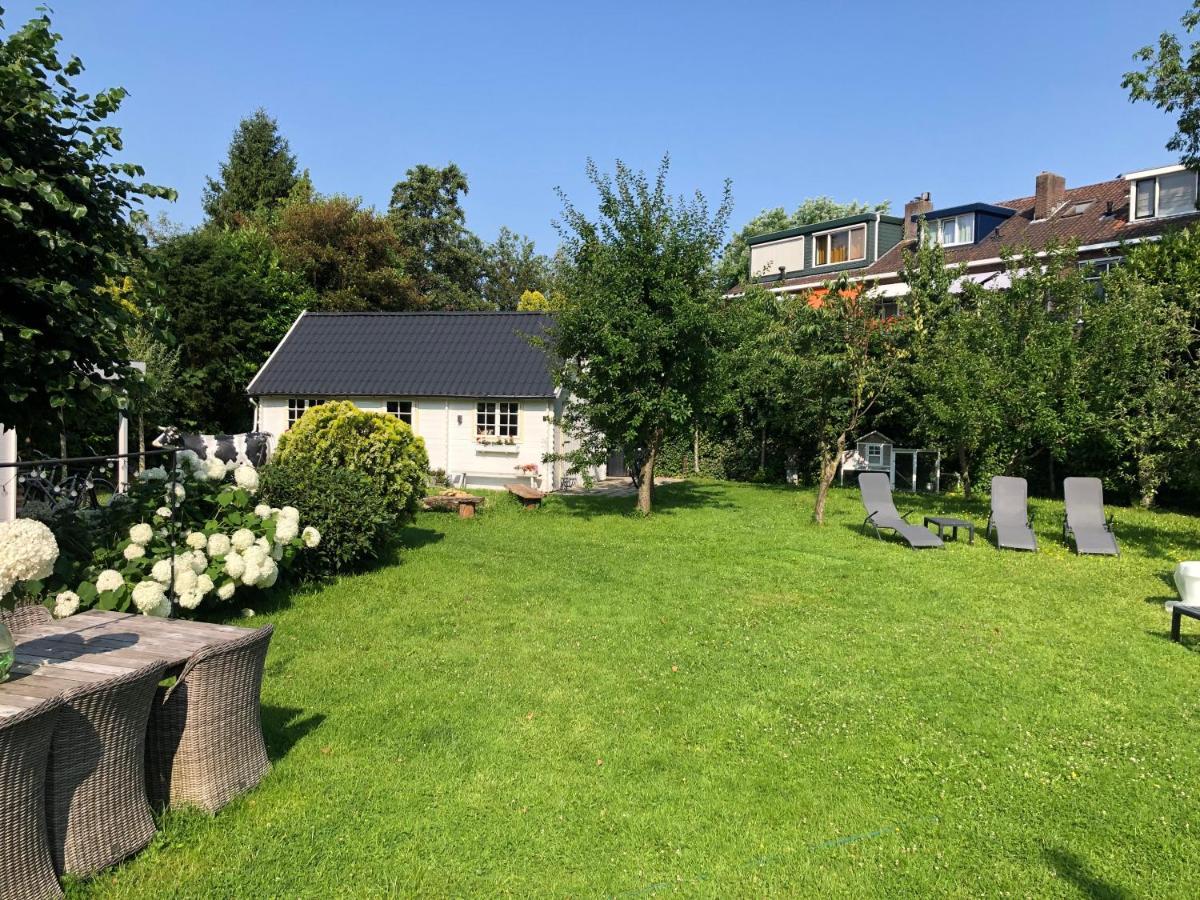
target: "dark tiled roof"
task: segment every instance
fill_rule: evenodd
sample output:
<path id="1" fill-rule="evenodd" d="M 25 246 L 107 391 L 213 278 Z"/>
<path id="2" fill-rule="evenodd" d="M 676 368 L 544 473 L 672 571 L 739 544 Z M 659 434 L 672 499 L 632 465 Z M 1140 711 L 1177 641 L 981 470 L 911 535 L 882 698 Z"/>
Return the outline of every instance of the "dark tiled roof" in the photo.
<path id="1" fill-rule="evenodd" d="M 944 249 L 947 266 L 997 258 L 1004 249 L 1017 251 L 1028 247 L 1038 252 L 1055 243 L 1077 242 L 1080 246 L 1130 240 L 1160 234 L 1172 228 L 1195 222 L 1200 214 L 1130 222 L 1129 217 L 1129 182 L 1121 179 L 1068 189 L 1063 203 L 1052 215 L 1041 221 L 1034 221 L 1034 196 L 999 202 L 995 205 L 1013 209 L 1017 212 L 975 244 Z M 916 240 L 901 241 L 868 267 L 851 273 L 854 278 L 895 280 L 894 274 L 903 267 L 903 251 L 916 249 Z M 807 276 L 769 284 L 772 289 L 818 286 L 828 281 L 830 276 Z M 1079 214 L 1073 214 L 1076 208 L 1087 201 L 1091 204 Z"/>
<path id="2" fill-rule="evenodd" d="M 550 397 L 555 394 L 546 350 L 532 344 L 530 338 L 544 337 L 553 317 L 542 313 L 480 313 L 304 313 L 248 387 L 249 395 L 460 397 Z"/>

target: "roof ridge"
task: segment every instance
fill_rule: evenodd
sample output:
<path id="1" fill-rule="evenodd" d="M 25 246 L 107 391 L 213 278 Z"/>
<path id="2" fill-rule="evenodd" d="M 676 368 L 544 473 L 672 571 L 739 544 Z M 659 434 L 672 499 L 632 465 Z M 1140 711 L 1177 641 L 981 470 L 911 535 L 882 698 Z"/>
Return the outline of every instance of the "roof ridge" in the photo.
<path id="1" fill-rule="evenodd" d="M 536 316 L 551 315 L 552 311 L 522 310 L 450 310 L 428 311 L 389 311 L 377 310 L 341 311 L 326 310 L 322 311 L 305 311 L 306 316 L 317 317 L 384 316 L 390 317 L 445 316 Z"/>

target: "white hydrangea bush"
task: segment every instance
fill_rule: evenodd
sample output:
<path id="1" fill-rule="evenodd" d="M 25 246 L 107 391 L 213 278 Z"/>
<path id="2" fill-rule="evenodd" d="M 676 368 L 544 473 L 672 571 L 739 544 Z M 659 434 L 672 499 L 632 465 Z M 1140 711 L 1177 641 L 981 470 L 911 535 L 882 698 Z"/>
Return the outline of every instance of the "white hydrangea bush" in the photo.
<path id="1" fill-rule="evenodd" d="M 77 537 L 71 544 L 92 543 L 69 567 L 74 574 L 40 585 L 54 570 L 59 554 L 54 532 L 42 522 L 26 519 L 0 525 L 0 599 L 22 581 L 39 585 L 41 599 L 59 619 L 93 607 L 161 616 L 197 610 L 205 604 L 223 604 L 254 591 L 272 588 L 291 567 L 297 555 L 320 544 L 317 530 L 303 524 L 295 507 L 274 508 L 255 501 L 260 477 L 254 467 L 201 459 L 187 449 L 178 453 L 177 467 L 155 466 L 138 473 L 127 494 L 119 497 L 104 511 L 104 523 L 76 519 L 69 523 Z"/>

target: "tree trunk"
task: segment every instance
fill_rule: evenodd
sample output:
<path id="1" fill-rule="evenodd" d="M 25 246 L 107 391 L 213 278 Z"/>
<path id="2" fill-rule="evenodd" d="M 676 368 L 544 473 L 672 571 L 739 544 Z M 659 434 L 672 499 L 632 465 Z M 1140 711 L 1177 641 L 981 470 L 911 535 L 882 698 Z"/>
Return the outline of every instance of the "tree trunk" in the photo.
<path id="1" fill-rule="evenodd" d="M 972 487 L 969 464 L 965 447 L 960 446 L 957 453 L 960 476 L 965 498 L 970 500 Z"/>
<path id="2" fill-rule="evenodd" d="M 694 429 L 693 438 L 693 470 L 694 474 L 699 474 L 700 469 L 699 454 L 699 428 L 697 425 Z"/>
<path id="3" fill-rule="evenodd" d="M 137 417 L 138 437 L 138 450 L 139 454 L 138 465 L 138 472 L 145 471 L 145 454 L 146 450 L 145 441 L 145 435 L 144 416 L 142 412 L 139 412 Z"/>
<path id="4" fill-rule="evenodd" d="M 762 427 L 760 446 L 760 461 L 759 468 L 760 472 L 765 470 L 766 447 L 767 441 L 767 428 L 765 422 Z"/>
<path id="5" fill-rule="evenodd" d="M 638 488 L 637 509 L 642 515 L 649 515 L 652 509 L 654 468 L 659 447 L 660 438 L 656 436 L 651 441 L 647 449 L 640 472 L 640 480 Z"/>
<path id="6" fill-rule="evenodd" d="M 65 417 L 60 407 L 59 416 L 60 429 L 59 436 L 59 442 L 60 458 L 66 458 L 68 455 L 68 439 L 65 426 Z M 68 472 L 66 464 L 60 465 L 60 475 L 61 479 L 65 480 L 67 476 Z"/>
<path id="7" fill-rule="evenodd" d="M 820 475 L 813 515 L 813 520 L 818 524 L 824 524 L 825 507 L 829 490 L 836 475 L 839 463 L 845 448 L 847 434 L 843 432 L 838 436 L 832 453 L 826 446 L 822 449 L 820 461 Z"/>

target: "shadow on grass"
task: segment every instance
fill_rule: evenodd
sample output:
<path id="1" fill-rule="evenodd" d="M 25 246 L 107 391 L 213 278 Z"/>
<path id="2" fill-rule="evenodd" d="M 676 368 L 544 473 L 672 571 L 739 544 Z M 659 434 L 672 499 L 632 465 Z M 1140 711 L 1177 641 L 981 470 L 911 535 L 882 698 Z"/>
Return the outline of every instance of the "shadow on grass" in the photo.
<path id="1" fill-rule="evenodd" d="M 681 510 L 701 508 L 716 509 L 735 509 L 737 505 L 722 498 L 723 492 L 719 486 L 683 481 L 655 487 L 652 510 L 655 515 L 668 514 Z M 573 515 L 588 519 L 599 516 L 626 515 L 635 515 L 637 496 L 614 497 L 599 495 L 552 495 L 554 505 Z"/>
<path id="2" fill-rule="evenodd" d="M 1043 856 L 1056 873 L 1074 885 L 1081 894 L 1093 900 L 1126 900 L 1133 896 L 1127 889 L 1103 880 L 1090 871 L 1087 865 L 1076 855 L 1060 848 L 1045 850 Z"/>
<path id="3" fill-rule="evenodd" d="M 286 756 L 293 746 L 325 721 L 326 717 L 323 713 L 311 713 L 305 714 L 305 710 L 264 704 L 261 708 L 262 725 L 269 759 L 274 763 Z"/>

